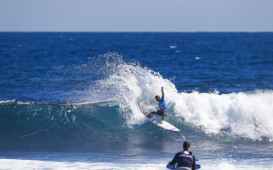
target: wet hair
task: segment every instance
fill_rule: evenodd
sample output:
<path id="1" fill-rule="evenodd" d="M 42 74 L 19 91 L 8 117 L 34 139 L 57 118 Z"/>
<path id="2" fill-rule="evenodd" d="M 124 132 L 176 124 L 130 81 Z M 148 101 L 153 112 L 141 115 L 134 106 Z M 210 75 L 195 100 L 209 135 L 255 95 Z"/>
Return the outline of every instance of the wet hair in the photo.
<path id="1" fill-rule="evenodd" d="M 183 149 L 186 150 L 190 147 L 190 142 L 189 141 L 185 141 L 183 145 Z"/>
<path id="2" fill-rule="evenodd" d="M 156 94 L 155 99 L 159 98 L 159 95 L 157 95 Z"/>

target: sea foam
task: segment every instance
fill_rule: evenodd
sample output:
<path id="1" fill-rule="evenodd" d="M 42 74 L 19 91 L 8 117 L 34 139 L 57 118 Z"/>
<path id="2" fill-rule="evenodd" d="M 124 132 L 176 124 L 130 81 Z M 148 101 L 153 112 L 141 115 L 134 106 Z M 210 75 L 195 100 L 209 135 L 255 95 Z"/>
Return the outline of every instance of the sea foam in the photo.
<path id="1" fill-rule="evenodd" d="M 98 81 L 95 86 L 101 90 L 93 91 L 91 86 L 92 95 L 101 96 L 105 96 L 102 94 L 111 94 L 112 99 L 119 104 L 120 112 L 126 118 L 128 125 L 141 124 L 145 122 L 144 112 L 149 112 L 157 109 L 157 104 L 154 98 L 155 95 L 161 95 L 160 87 L 164 87 L 165 95 L 165 99 L 168 106 L 169 116 L 176 117 L 176 120 L 182 122 L 181 119 L 205 130 L 206 133 L 219 133 L 224 130 L 229 132 L 231 135 L 248 138 L 256 140 L 260 140 L 265 137 L 272 141 L 273 135 L 273 124 L 271 123 L 273 118 L 273 91 L 263 91 L 241 92 L 225 94 L 221 94 L 217 91 L 213 93 L 201 93 L 194 91 L 191 93 L 179 92 L 171 81 L 162 77 L 159 73 L 142 66 L 137 63 L 127 63 L 123 61 L 121 56 L 115 55 L 119 58 L 107 63 L 105 67 L 109 68 L 108 74 L 105 78 Z"/>

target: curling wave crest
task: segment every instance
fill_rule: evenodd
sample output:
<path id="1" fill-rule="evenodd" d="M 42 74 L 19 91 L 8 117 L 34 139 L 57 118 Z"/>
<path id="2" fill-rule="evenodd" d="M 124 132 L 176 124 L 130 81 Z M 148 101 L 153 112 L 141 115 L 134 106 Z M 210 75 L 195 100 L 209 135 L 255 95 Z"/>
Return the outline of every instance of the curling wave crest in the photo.
<path id="1" fill-rule="evenodd" d="M 165 97 L 168 107 L 168 117 L 172 117 L 176 124 L 187 122 L 203 129 L 207 133 L 219 133 L 223 131 L 235 136 L 257 140 L 260 140 L 265 137 L 271 141 L 273 137 L 273 124 L 271 123 L 273 118 L 273 91 L 260 91 L 244 92 L 225 94 L 219 94 L 219 92 L 209 93 L 201 93 L 193 91 L 192 93 L 179 92 L 171 81 L 162 77 L 159 73 L 135 63 L 125 63 L 120 55 L 107 54 L 105 57 L 114 56 L 115 59 L 105 65 L 108 74 L 105 78 L 98 81 L 90 88 L 90 98 L 97 96 L 105 97 L 105 99 L 111 98 L 119 107 L 119 112 L 125 118 L 128 125 L 140 124 L 144 123 L 143 112 L 148 112 L 158 109 L 154 97 L 156 94 L 160 94 L 160 87 L 164 85 L 165 91 Z"/>
<path id="2" fill-rule="evenodd" d="M 135 62 L 127 62 L 123 61 L 122 57 L 116 54 L 108 53 L 93 61 L 92 60 L 86 64 L 82 65 L 79 69 L 90 69 L 94 77 L 101 77 L 91 83 L 78 103 L 75 101 L 64 104 L 47 104 L 31 102 L 29 103 L 20 102 L 15 100 L 1 101 L 0 105 L 1 123 L 0 127 L 1 133 L 6 140 L 2 142 L 2 146 L 6 146 L 15 142 L 20 141 L 21 145 L 27 144 L 32 148 L 39 145 L 44 141 L 48 144 L 52 143 L 51 148 L 57 146 L 63 146 L 65 141 L 74 141 L 72 145 L 74 146 L 93 143 L 94 147 L 100 145 L 100 140 L 105 140 L 105 137 L 113 138 L 118 141 L 132 133 L 147 134 L 147 128 L 154 132 L 149 132 L 168 136 L 163 129 L 157 128 L 152 124 L 152 130 L 146 121 L 143 113 L 152 111 L 157 109 L 157 104 L 154 98 L 157 94 L 161 95 L 160 89 L 162 85 L 165 90 L 165 99 L 168 106 L 168 114 L 166 120 L 181 130 L 185 136 L 195 134 L 201 132 L 209 136 L 211 134 L 226 134 L 236 138 L 244 138 L 254 140 L 261 140 L 272 141 L 273 137 L 273 91 L 258 91 L 233 93 L 225 94 L 221 94 L 217 91 L 213 93 L 201 93 L 194 91 L 190 93 L 183 92 L 183 89 L 179 91 L 169 79 L 163 78 L 161 74 L 139 64 Z M 36 145 L 33 144 L 36 139 Z M 176 138 L 178 136 L 170 136 Z"/>

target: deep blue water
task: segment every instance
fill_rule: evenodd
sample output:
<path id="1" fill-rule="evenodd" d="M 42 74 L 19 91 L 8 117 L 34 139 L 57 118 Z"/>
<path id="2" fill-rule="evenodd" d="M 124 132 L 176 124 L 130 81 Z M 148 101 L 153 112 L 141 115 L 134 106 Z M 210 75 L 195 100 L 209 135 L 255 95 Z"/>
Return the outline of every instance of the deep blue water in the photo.
<path id="1" fill-rule="evenodd" d="M 151 157 L 167 160 L 174 153 L 179 150 L 182 142 L 186 139 L 192 141 L 194 150 L 200 158 L 211 160 L 227 159 L 249 161 L 259 159 L 256 165 L 263 166 L 273 162 L 270 154 L 273 150 L 273 129 L 271 125 L 273 113 L 273 33 L 14 33 L 0 33 L 0 151 L 5 159 L 17 158 L 21 159 L 26 155 L 32 159 L 43 160 L 44 156 L 33 156 L 31 152 L 51 152 L 56 156 L 58 152 L 86 152 L 92 155 L 89 160 L 84 159 L 84 155 L 79 156 L 82 161 L 94 160 L 94 155 L 99 155 L 106 152 L 111 155 L 120 155 L 115 162 L 121 162 L 124 157 L 131 155 L 144 158 Z M 183 133 L 171 133 L 146 122 L 140 111 L 151 111 L 156 108 L 154 94 L 160 94 L 160 87 L 164 85 L 169 112 L 167 120 L 180 129 Z"/>
<path id="2" fill-rule="evenodd" d="M 0 50 L 1 58 L 0 62 L 1 88 L 0 100 L 7 100 L 14 99 L 22 101 L 33 101 L 64 102 L 70 95 L 71 91 L 79 91 L 84 90 L 93 81 L 98 79 L 98 77 L 93 76 L 91 70 L 77 70 L 75 67 L 88 63 L 89 67 L 93 67 L 91 61 L 98 56 L 111 52 L 117 53 L 123 56 L 123 60 L 127 62 L 135 62 L 140 63 L 142 67 L 147 67 L 152 70 L 160 73 L 163 77 L 171 80 L 176 86 L 179 91 L 188 91 L 197 90 L 201 92 L 207 92 L 216 89 L 222 93 L 227 93 L 245 91 L 250 91 L 258 89 L 272 89 L 273 65 L 273 33 L 0 33 Z"/>

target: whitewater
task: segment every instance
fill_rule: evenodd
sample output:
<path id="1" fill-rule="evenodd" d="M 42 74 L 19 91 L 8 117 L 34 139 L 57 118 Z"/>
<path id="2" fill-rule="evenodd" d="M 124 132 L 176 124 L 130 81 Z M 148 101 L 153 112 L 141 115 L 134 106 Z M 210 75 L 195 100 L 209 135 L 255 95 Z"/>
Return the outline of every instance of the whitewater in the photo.
<path id="1" fill-rule="evenodd" d="M 170 152 L 174 149 L 167 144 L 178 147 L 183 140 L 189 140 L 195 142 L 197 151 L 207 154 L 211 154 L 208 149 L 201 148 L 214 142 L 217 150 L 236 143 L 252 146 L 256 141 L 272 143 L 273 127 L 271 121 L 273 116 L 272 91 L 264 91 L 260 90 L 254 91 L 223 94 L 216 90 L 208 93 L 201 93 L 196 91 L 188 92 L 179 92 L 171 80 L 165 79 L 158 73 L 137 63 L 127 63 L 122 60 L 122 56 L 114 54 L 108 54 L 100 57 L 115 57 L 103 59 L 107 62 L 102 68 L 105 72 L 105 78 L 92 83 L 86 95 L 82 97 L 80 102 L 70 101 L 63 104 L 51 104 L 31 102 L 25 102 L 13 100 L 1 101 L 0 106 L 2 135 L 7 140 L 1 144 L 1 150 L 16 150 L 21 152 L 25 150 L 71 152 L 79 151 L 84 152 L 89 151 L 95 151 L 99 152 L 106 149 L 113 150 L 109 153 L 120 151 L 125 155 L 135 152 L 145 157 L 145 152 L 153 148 L 145 146 L 156 138 L 167 138 L 162 141 L 163 151 L 169 155 L 169 159 L 163 158 L 167 163 L 171 158 Z M 109 163 L 103 162 L 103 157 L 98 160 L 97 155 L 89 154 L 83 156 L 97 161 L 93 162 L 78 160 L 68 157 L 72 161 L 62 160 L 55 161 L 56 158 L 47 160 L 32 160 L 32 154 L 26 153 L 19 159 L 1 159 L 0 163 L 8 168 L 17 169 L 18 165 L 22 165 L 23 169 L 33 167 L 37 168 L 68 169 L 78 168 L 83 169 L 164 169 L 166 164 L 158 161 L 145 163 L 134 154 L 134 163 L 120 163 L 129 161 L 122 158 L 115 158 L 118 163 Z M 165 89 L 165 99 L 168 106 L 168 115 L 166 119 L 180 129 L 182 133 L 170 133 L 147 122 L 144 113 L 158 109 L 153 97 L 159 93 L 162 85 Z M 252 166 L 234 164 L 234 159 L 227 159 L 218 156 L 214 159 L 219 159 L 218 164 L 209 161 L 202 164 L 205 169 L 226 169 L 257 169 Z M 73 157 L 81 157 L 84 155 L 72 153 Z M 14 153 L 8 153 L 8 157 L 14 158 Z M 25 162 L 25 156 L 31 158 Z M 77 68 L 82 70 L 85 65 Z M 141 146 L 138 150 L 134 145 Z M 269 154 L 270 150 L 262 153 Z M 18 147 L 17 143 L 21 143 Z M 153 137 L 148 137 L 145 134 Z"/>
<path id="2" fill-rule="evenodd" d="M 118 58 L 116 61 L 111 63 L 107 62 L 106 67 L 112 71 L 108 78 L 99 81 L 96 85 L 103 89 L 96 92 L 92 91 L 90 98 L 95 99 L 92 95 L 106 97 L 99 93 L 105 94 L 105 88 L 119 107 L 120 113 L 123 114 L 129 127 L 135 124 L 142 124 L 145 119 L 142 112 L 149 112 L 157 109 L 153 96 L 161 94 L 160 89 L 161 85 L 165 88 L 166 94 L 165 98 L 170 112 L 169 116 L 177 120 L 177 124 L 182 123 L 182 120 L 191 123 L 197 128 L 202 128 L 207 134 L 214 133 L 218 133 L 225 131 L 234 136 L 259 140 L 266 138 L 271 142 L 273 135 L 273 125 L 270 123 L 273 116 L 273 91 L 263 91 L 259 90 L 247 92 L 241 92 L 226 94 L 221 94 L 216 90 L 209 93 L 202 93 L 195 91 L 190 93 L 182 92 L 178 92 L 174 84 L 169 80 L 164 78 L 158 73 L 134 63 L 128 64 L 122 61 L 122 56 L 107 54 Z"/>
<path id="3" fill-rule="evenodd" d="M 165 169 L 167 162 L 173 158 L 174 154 L 182 149 L 182 143 L 186 140 L 191 141 L 191 149 L 197 158 L 203 169 L 211 170 L 222 169 L 226 170 L 249 169 L 272 169 L 273 135 L 273 95 L 271 46 L 261 46 L 261 42 L 271 42 L 272 35 L 219 33 L 173 34 L 164 33 L 160 34 L 138 33 L 134 34 L 120 33 L 109 34 L 105 33 L 44 33 L 30 34 L 0 33 L 7 40 L 0 42 L 10 49 L 0 46 L 6 57 L 1 56 L 0 65 L 0 91 L 0 163 L 2 169 Z M 144 114 L 158 109 L 154 96 L 161 95 L 160 87 L 164 87 L 166 103 L 168 107 L 167 121 L 182 131 L 178 133 L 167 131 L 147 121 Z M 249 42 L 252 46 L 251 50 L 245 42 Z M 125 49 L 118 41 L 127 45 Z M 157 40 L 165 37 L 164 41 Z M 18 43 L 15 47 L 14 42 Z"/>

